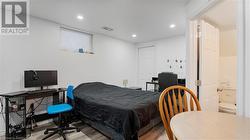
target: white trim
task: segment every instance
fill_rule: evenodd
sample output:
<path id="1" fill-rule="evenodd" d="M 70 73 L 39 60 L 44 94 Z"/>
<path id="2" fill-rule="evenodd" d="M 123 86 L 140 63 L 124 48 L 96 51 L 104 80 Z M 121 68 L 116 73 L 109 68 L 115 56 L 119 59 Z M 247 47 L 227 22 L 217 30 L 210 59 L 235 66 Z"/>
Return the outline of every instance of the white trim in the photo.
<path id="1" fill-rule="evenodd" d="M 136 47 L 139 49 L 137 50 L 144 48 L 155 47 L 155 45 L 144 45 Z"/>
<path id="2" fill-rule="evenodd" d="M 186 53 L 187 58 L 187 74 L 186 72 L 187 86 L 188 88 L 194 91 L 196 91 L 196 87 L 195 82 L 197 78 L 197 65 L 195 65 L 195 63 L 197 60 L 197 53 L 196 47 L 191 49 L 190 46 L 197 46 L 197 34 L 196 30 L 198 25 L 197 21 L 189 21 L 188 24 L 189 30 L 187 32 L 187 43 L 188 45 Z M 190 35 L 191 34 L 193 35 Z"/>
<path id="3" fill-rule="evenodd" d="M 60 28 L 60 29 L 73 31 L 85 34 L 92 36 L 93 36 L 93 34 L 78 28 L 70 27 L 72 26 L 62 25 L 61 23 Z"/>
<path id="4" fill-rule="evenodd" d="M 237 25 L 237 33 L 238 33 L 237 37 L 238 41 L 237 58 L 237 67 L 238 65 L 237 74 L 237 90 L 236 95 L 237 111 L 237 115 L 243 116 L 245 114 L 244 112 L 245 100 L 244 102 L 245 84 L 245 77 L 244 79 L 245 71 L 245 59 L 244 36 L 245 36 L 244 29 L 244 10 L 243 6 L 244 1 L 243 0 L 239 0 L 238 2 L 237 9 L 238 14 Z"/>
<path id="5" fill-rule="evenodd" d="M 242 16 L 243 14 L 242 22 L 243 20 L 243 29 L 241 33 L 243 34 L 243 39 L 244 43 L 240 46 L 243 48 L 245 54 L 244 57 L 244 76 L 244 82 L 246 83 L 243 83 L 245 87 L 244 88 L 244 95 L 243 97 L 245 101 L 244 102 L 244 110 L 243 115 L 247 117 L 250 117 L 250 92 L 249 94 L 250 88 L 249 84 L 250 82 L 250 61 L 249 63 L 250 57 L 250 21 L 250 1 L 248 0 L 244 0 L 242 3 L 242 4 L 241 8 L 244 10 Z"/>
<path id="6" fill-rule="evenodd" d="M 5 131 L 0 131 L 0 138 L 5 136 Z"/>
<path id="7" fill-rule="evenodd" d="M 217 4 L 218 3 L 224 1 L 222 0 L 209 0 L 207 3 L 203 4 L 199 7 L 196 7 L 199 9 L 196 9 L 190 13 L 188 13 L 188 18 L 189 20 L 193 20 L 204 13 L 210 8 Z M 194 7 L 189 7 L 187 8 L 191 9 Z"/>

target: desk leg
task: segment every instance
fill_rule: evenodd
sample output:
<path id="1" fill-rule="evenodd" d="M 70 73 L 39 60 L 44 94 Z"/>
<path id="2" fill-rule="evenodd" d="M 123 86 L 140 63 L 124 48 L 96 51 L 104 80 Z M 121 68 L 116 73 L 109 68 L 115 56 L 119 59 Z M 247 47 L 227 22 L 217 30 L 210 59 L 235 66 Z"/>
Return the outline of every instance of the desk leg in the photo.
<path id="1" fill-rule="evenodd" d="M 65 91 L 61 91 L 63 92 L 58 92 L 53 94 L 53 104 L 65 103 L 66 102 L 65 97 Z M 63 95 L 63 97 L 61 99 L 63 100 L 60 100 L 60 93 L 64 94 Z"/>
<path id="2" fill-rule="evenodd" d="M 29 135 L 32 133 L 27 130 L 27 126 L 26 122 L 27 124 L 26 119 L 26 115 L 27 117 L 26 110 L 27 112 L 26 108 L 27 110 L 26 105 L 26 97 L 23 97 L 23 101 L 24 107 L 23 115 L 24 119 L 23 117 L 24 124 L 23 122 L 25 130 L 25 137 L 26 139 L 28 133 Z"/>
<path id="3" fill-rule="evenodd" d="M 8 105 L 9 101 L 9 98 L 6 97 L 5 100 L 5 114 L 6 128 L 6 133 L 5 136 L 7 140 L 9 136 L 9 103 Z"/>
<path id="4" fill-rule="evenodd" d="M 53 94 L 53 104 L 59 104 L 60 103 L 60 99 L 59 92 L 57 92 Z"/>
<path id="5" fill-rule="evenodd" d="M 63 103 L 66 103 L 65 97 L 66 95 L 65 96 L 65 91 L 62 91 L 63 97 Z"/>
<path id="6" fill-rule="evenodd" d="M 61 103 L 60 102 L 60 92 L 55 92 L 57 93 L 53 93 L 53 105 Z M 53 121 L 57 126 L 58 124 L 58 119 L 59 118 L 55 117 L 54 116 Z M 56 116 L 57 116 L 57 115 L 56 114 Z"/>
<path id="7" fill-rule="evenodd" d="M 146 82 L 146 92 L 148 88 L 148 84 Z"/>

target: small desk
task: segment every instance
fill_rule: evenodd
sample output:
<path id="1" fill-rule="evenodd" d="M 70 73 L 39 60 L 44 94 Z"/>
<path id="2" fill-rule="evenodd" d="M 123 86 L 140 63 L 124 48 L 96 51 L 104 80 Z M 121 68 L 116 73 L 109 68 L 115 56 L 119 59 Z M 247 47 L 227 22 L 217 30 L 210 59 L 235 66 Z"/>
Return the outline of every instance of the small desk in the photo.
<path id="1" fill-rule="evenodd" d="M 148 90 L 148 86 L 149 84 L 154 85 L 154 92 L 157 92 L 158 91 L 157 86 L 158 85 L 160 84 L 157 82 L 146 82 L 146 92 Z"/>
<path id="2" fill-rule="evenodd" d="M 250 138 L 250 118 L 239 117 L 239 116 L 222 113 L 216 112 L 205 112 L 199 111 L 201 112 L 189 112 L 181 113 L 173 117 L 170 124 L 174 135 L 175 135 L 178 140 L 188 140 L 186 139 L 200 140 L 204 139 L 211 140 L 215 139 L 220 140 L 230 140 L 228 139 L 234 140 L 238 139 L 245 140 L 249 140 Z"/>
<path id="3" fill-rule="evenodd" d="M 60 103 L 60 93 L 63 93 L 62 102 L 65 102 L 65 93 L 66 89 L 62 88 L 58 88 L 60 89 L 46 89 L 42 90 L 26 91 L 22 91 L 14 92 L 3 94 L 0 95 L 1 96 L 5 98 L 5 113 L 6 133 L 6 139 L 10 138 L 23 137 L 25 138 L 27 133 L 26 129 L 27 121 L 26 123 L 27 119 L 26 110 L 27 112 L 26 105 L 26 100 L 39 98 L 48 97 L 53 97 L 53 104 L 57 104 Z M 12 114 L 18 114 L 22 119 L 19 124 L 16 124 L 12 125 L 10 121 L 10 115 L 14 115 Z M 34 119 L 37 121 L 47 120 L 45 119 L 51 118 L 47 113 L 43 113 L 45 114 L 34 115 Z M 18 126 L 20 133 L 13 133 L 12 129 L 13 129 Z M 13 105 L 17 106 L 16 107 L 15 111 L 13 108 Z M 56 116 L 54 116 L 51 117 L 55 117 Z"/>

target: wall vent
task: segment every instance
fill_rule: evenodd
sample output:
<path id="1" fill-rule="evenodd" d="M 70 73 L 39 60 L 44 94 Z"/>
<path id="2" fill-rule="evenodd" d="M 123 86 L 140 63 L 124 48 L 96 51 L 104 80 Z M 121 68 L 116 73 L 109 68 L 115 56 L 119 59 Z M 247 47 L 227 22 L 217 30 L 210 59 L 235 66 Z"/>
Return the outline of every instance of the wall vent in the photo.
<path id="1" fill-rule="evenodd" d="M 107 31 L 111 31 L 115 30 L 109 27 L 104 26 L 104 27 L 101 28 Z"/>

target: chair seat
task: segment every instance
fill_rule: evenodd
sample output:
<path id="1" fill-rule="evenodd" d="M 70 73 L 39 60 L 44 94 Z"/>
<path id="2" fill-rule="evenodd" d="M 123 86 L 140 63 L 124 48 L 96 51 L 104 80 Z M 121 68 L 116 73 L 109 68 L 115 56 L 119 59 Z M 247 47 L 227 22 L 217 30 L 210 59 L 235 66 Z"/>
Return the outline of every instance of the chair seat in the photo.
<path id="1" fill-rule="evenodd" d="M 72 106 L 68 104 L 57 104 L 59 105 L 54 105 L 48 106 L 47 110 L 48 114 L 57 114 L 65 112 L 72 110 Z"/>

